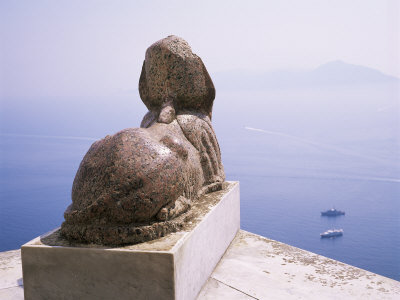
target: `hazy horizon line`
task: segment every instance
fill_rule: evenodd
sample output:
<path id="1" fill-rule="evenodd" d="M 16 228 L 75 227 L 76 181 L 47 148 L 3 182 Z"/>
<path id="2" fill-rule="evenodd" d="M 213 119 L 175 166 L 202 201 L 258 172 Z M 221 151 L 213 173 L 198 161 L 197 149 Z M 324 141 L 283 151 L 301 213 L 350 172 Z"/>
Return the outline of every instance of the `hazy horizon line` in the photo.
<path id="1" fill-rule="evenodd" d="M 0 133 L 0 136 L 11 137 L 19 137 L 38 138 L 58 139 L 72 139 L 79 140 L 96 141 L 102 139 L 100 138 L 91 137 L 71 136 L 60 136 L 46 135 L 26 134 L 6 133 Z"/>
<path id="2" fill-rule="evenodd" d="M 368 70 L 379 72 L 383 75 L 394 78 L 400 81 L 400 77 L 395 75 L 386 73 L 380 69 L 371 67 L 364 65 L 347 62 L 341 59 L 333 59 L 335 60 L 330 60 L 324 63 L 314 66 L 310 66 L 306 68 L 288 67 L 265 69 L 238 68 L 221 70 L 213 72 L 209 72 L 215 74 L 235 72 L 245 72 L 258 73 L 262 74 L 263 73 L 286 72 L 302 73 L 303 72 L 311 72 L 316 70 L 324 66 L 334 63 L 340 63 L 344 65 L 353 66 L 367 69 Z"/>

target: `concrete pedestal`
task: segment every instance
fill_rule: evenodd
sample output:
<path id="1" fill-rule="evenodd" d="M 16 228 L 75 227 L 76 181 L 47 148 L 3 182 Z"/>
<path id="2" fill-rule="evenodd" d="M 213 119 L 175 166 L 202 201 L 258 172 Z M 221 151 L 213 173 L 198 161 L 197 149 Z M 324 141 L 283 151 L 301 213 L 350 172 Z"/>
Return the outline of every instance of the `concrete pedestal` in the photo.
<path id="1" fill-rule="evenodd" d="M 60 238 L 58 230 L 37 238 L 22 246 L 22 261 L 25 299 L 186 299 L 195 299 L 239 229 L 240 225 L 240 198 L 238 182 L 230 182 L 225 184 L 224 190 L 206 195 L 197 201 L 187 215 L 187 227 L 182 231 L 170 234 L 160 239 L 135 245 L 117 248 L 109 248 L 90 245 L 72 245 Z"/>

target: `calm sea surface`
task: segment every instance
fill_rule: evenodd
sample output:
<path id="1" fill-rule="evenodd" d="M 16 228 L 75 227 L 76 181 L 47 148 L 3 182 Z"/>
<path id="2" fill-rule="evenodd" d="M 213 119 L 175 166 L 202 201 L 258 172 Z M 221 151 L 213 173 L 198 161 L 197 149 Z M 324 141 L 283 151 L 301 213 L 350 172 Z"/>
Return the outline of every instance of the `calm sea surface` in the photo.
<path id="1" fill-rule="evenodd" d="M 227 180 L 240 180 L 241 194 L 241 225 L 243 229 L 393 278 L 400 280 L 400 154 L 399 85 L 368 85 L 362 86 L 253 91 L 218 91 L 213 110 L 213 124 L 220 144 Z M 80 162 L 94 140 L 129 126 L 137 126 L 146 110 L 137 96 L 124 96 L 108 99 L 38 99 L 10 99 L 2 103 L 0 123 L 0 251 L 15 249 L 33 238 L 62 224 L 64 210 L 69 205 L 72 182 Z M 343 228 L 344 235 L 335 239 L 320 239 L 320 233 L 333 228 Z M 321 217 L 320 212 L 333 207 L 345 211 L 346 215 L 335 218 Z M 31 136 L 9 133 L 32 134 Z"/>
<path id="2" fill-rule="evenodd" d="M 220 138 L 221 147 L 224 154 L 223 159 L 228 180 L 239 180 L 241 189 L 241 225 L 243 229 L 329 257 L 400 281 L 400 229 L 399 206 L 400 182 L 390 179 L 362 176 L 353 172 L 339 172 L 335 167 L 335 157 L 332 157 L 332 166 L 305 159 L 303 154 L 299 159 L 305 164 L 293 164 L 289 160 L 299 156 L 283 153 L 281 158 L 275 154 L 267 153 L 267 148 L 275 144 L 274 137 L 260 137 L 258 132 L 242 128 L 238 130 L 235 138 Z M 35 237 L 60 225 L 63 220 L 63 212 L 70 202 L 70 192 L 74 175 L 83 156 L 93 141 L 70 138 L 13 136 L 3 136 L 1 137 L 0 204 L 0 251 L 15 249 Z M 320 239 L 319 233 L 331 228 L 344 228 L 344 236 L 334 239 Z M 333 207 L 346 211 L 346 215 L 335 218 L 320 217 L 320 211 Z M 253 145 L 258 140 L 257 146 L 245 147 L 246 143 Z"/>

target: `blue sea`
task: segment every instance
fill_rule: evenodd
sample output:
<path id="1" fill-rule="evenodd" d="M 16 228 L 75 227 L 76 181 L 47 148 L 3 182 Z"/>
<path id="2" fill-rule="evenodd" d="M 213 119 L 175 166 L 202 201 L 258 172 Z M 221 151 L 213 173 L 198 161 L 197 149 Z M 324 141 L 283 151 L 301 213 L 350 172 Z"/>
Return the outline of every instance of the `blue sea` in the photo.
<path id="1" fill-rule="evenodd" d="M 239 103 L 246 96 L 235 94 L 222 94 L 215 107 L 213 120 L 221 149 L 227 180 L 240 181 L 241 197 L 241 225 L 242 229 L 371 271 L 400 281 L 400 188 L 399 169 L 396 161 L 398 137 L 392 134 L 392 124 L 385 125 L 390 115 L 376 116 L 376 121 L 370 113 L 363 126 L 357 127 L 363 121 L 359 117 L 354 127 L 351 122 L 356 116 L 350 118 L 345 126 L 332 115 L 334 110 L 319 118 L 296 117 L 295 109 L 288 112 L 282 107 L 268 103 L 276 109 L 269 112 L 262 109 L 252 109 L 245 115 Z M 28 134 L 4 133 L 0 135 L 1 162 L 0 171 L 0 251 L 16 249 L 33 238 L 62 224 L 64 210 L 70 204 L 71 185 L 80 162 L 94 140 L 105 135 L 100 132 L 90 136 L 76 135 Z M 287 94 L 251 95 L 255 107 L 265 99 L 289 99 Z M 320 233 L 333 228 L 343 228 L 344 236 L 332 239 L 320 239 Z M 345 211 L 347 215 L 336 217 L 321 217 L 320 212 L 333 207 Z M 307 91 L 304 101 L 316 101 L 322 94 L 310 95 Z M 280 110 L 285 111 L 281 121 L 276 114 Z M 229 113 L 223 114 L 225 107 L 229 106 Z M 353 96 L 366 97 L 364 92 Z M 138 125 L 138 121 L 132 121 L 132 126 Z M 301 99 L 302 94 L 296 94 L 297 99 Z M 335 126 L 328 124 L 331 119 Z"/>

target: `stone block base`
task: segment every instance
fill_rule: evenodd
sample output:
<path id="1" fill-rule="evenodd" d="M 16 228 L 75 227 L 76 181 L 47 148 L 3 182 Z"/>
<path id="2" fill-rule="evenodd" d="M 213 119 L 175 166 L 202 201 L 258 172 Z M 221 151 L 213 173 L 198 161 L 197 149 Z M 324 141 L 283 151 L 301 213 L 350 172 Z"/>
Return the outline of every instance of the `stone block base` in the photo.
<path id="1" fill-rule="evenodd" d="M 195 299 L 239 229 L 240 225 L 240 198 L 238 182 L 226 182 L 223 190 L 205 195 L 195 203 L 187 217 L 187 225 L 183 230 L 152 241 L 134 245 L 116 248 L 79 244 L 71 244 L 59 235 L 59 229 L 33 240 L 22 246 L 22 261 L 25 299 L 189 299 Z"/>

